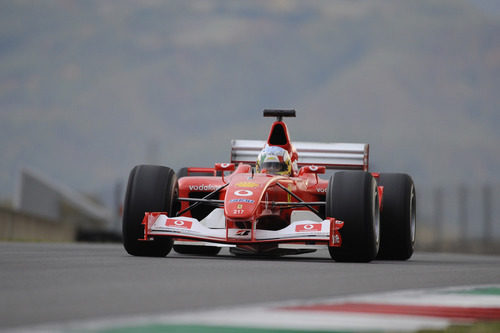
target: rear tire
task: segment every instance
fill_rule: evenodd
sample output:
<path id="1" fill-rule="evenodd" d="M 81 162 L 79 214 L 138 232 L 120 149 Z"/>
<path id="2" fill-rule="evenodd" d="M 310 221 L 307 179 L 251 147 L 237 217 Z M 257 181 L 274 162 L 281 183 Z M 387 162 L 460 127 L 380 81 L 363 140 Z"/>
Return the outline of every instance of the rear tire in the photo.
<path id="1" fill-rule="evenodd" d="M 342 243 L 341 247 L 329 247 L 330 256 L 336 261 L 345 262 L 369 262 L 375 258 L 377 254 L 379 246 L 380 224 L 379 205 L 377 185 L 375 180 L 369 172 L 338 172 L 330 178 L 326 200 L 326 213 L 327 217 L 332 217 L 345 222 L 340 232 Z"/>
<path id="2" fill-rule="evenodd" d="M 144 237 L 144 228 L 142 221 L 146 212 L 165 212 L 174 217 L 177 210 L 176 199 L 178 195 L 177 177 L 172 169 L 163 166 L 143 165 L 138 165 L 132 169 L 129 177 L 124 207 L 123 222 L 122 220 L 123 243 L 126 250 L 129 254 L 136 256 L 147 256 L 162 257 L 167 255 L 171 250 L 173 242 L 171 238 L 164 237 L 160 237 L 151 241 L 139 241 L 139 239 Z"/>
<path id="3" fill-rule="evenodd" d="M 376 259 L 397 260 L 407 260 L 412 256 L 414 249 L 416 230 L 416 200 L 414 183 L 411 177 L 406 174 L 389 174 L 380 174 L 378 181 L 378 185 L 384 187 L 381 217 L 381 240 L 379 253 Z"/>
<path id="4" fill-rule="evenodd" d="M 180 179 L 180 178 L 188 176 L 188 169 L 187 167 L 183 167 L 178 170 L 176 174 L 178 179 Z"/>

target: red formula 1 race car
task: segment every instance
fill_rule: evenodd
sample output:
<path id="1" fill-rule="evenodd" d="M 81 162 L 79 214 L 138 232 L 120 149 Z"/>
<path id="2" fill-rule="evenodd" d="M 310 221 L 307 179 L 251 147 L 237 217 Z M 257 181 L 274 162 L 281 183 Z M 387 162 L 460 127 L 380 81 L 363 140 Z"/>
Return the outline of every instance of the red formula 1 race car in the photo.
<path id="1" fill-rule="evenodd" d="M 123 243 L 128 254 L 139 256 L 165 256 L 173 249 L 179 253 L 205 255 L 216 255 L 222 247 L 229 247 L 234 255 L 263 255 L 276 256 L 312 252 L 319 248 L 327 248 L 334 261 L 367 262 L 376 259 L 407 260 L 413 254 L 416 226 L 415 188 L 411 177 L 405 174 L 389 174 L 368 172 L 368 159 L 369 145 L 363 144 L 297 142 L 292 145 L 283 117 L 295 117 L 295 110 L 264 110 L 264 117 L 277 117 L 271 128 L 267 141 L 245 140 L 232 140 L 231 163 L 217 163 L 214 168 L 182 168 L 178 176 L 172 169 L 162 166 L 140 165 L 131 170 L 126 194 L 123 221 Z M 319 177 L 327 169 L 341 169 L 327 180 Z"/>

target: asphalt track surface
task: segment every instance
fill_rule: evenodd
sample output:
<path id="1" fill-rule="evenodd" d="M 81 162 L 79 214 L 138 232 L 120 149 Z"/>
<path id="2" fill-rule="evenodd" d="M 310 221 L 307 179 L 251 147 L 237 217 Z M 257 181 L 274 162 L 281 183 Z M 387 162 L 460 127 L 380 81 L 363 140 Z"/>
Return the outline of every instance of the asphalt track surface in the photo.
<path id="1" fill-rule="evenodd" d="M 343 296 L 397 290 L 498 283 L 500 279 L 500 256 L 486 256 L 426 253 L 416 253 L 409 262 L 374 261 L 368 264 L 335 263 L 330 259 L 327 251 L 320 251 L 316 253 L 272 259 L 234 257 L 225 249 L 216 257 L 205 257 L 181 255 L 173 252 L 165 258 L 140 258 L 127 255 L 121 245 L 18 243 L 0 243 L 0 329 L 42 324 L 127 316 L 163 314 L 269 302 Z"/>

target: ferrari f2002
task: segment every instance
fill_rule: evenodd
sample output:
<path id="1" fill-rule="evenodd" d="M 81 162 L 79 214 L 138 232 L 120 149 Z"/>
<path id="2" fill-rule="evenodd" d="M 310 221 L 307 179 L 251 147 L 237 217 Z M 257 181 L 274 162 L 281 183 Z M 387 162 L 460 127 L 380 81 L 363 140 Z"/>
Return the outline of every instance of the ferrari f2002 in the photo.
<path id="1" fill-rule="evenodd" d="M 137 256 L 165 256 L 173 249 L 182 254 L 217 255 L 222 247 L 227 247 L 235 255 L 278 256 L 311 252 L 321 248 L 327 248 L 333 260 L 347 262 L 368 262 L 375 259 L 408 260 L 414 251 L 416 227 L 416 202 L 414 182 L 409 175 L 400 173 L 380 173 L 368 171 L 369 144 L 296 142 L 292 145 L 284 117 L 295 117 L 295 110 L 264 110 L 264 117 L 276 117 L 267 140 L 232 140 L 230 163 L 217 163 L 211 168 L 188 167 L 181 169 L 177 174 L 169 167 L 153 165 L 138 165 L 130 172 L 124 206 L 123 225 L 123 242 L 127 253 Z M 320 177 L 328 169 L 337 170 L 327 180 Z"/>

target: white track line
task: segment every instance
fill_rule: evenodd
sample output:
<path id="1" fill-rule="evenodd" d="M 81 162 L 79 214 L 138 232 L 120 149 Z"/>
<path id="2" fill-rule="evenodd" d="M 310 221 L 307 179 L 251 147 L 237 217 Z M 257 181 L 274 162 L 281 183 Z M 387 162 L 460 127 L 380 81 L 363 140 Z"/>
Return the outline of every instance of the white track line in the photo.
<path id="1" fill-rule="evenodd" d="M 171 313 L 166 315 L 142 316 L 123 318 L 106 318 L 98 320 L 73 322 L 65 324 L 53 324 L 22 328 L 6 332 L 65 332 L 69 331 L 90 332 L 113 328 L 156 324 L 163 325 L 179 324 L 192 325 L 225 326 L 279 329 L 365 331 L 386 331 L 410 332 L 422 329 L 443 329 L 455 322 L 463 323 L 466 321 L 433 317 L 406 315 L 380 314 L 327 311 L 294 310 L 284 309 L 284 307 L 339 304 L 348 303 L 361 303 L 387 305 L 446 306 L 450 307 L 481 308 L 487 307 L 500 309 L 500 295 L 496 294 L 488 295 L 464 293 L 469 290 L 480 288 L 493 288 L 500 289 L 500 285 L 482 285 L 447 288 L 440 288 L 367 294 L 348 297 L 340 297 L 270 303 L 188 312 Z"/>

